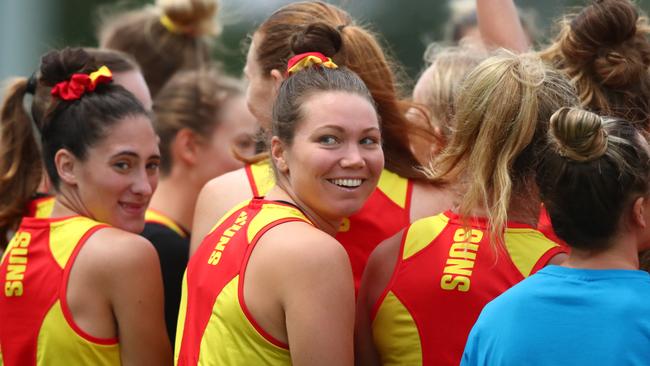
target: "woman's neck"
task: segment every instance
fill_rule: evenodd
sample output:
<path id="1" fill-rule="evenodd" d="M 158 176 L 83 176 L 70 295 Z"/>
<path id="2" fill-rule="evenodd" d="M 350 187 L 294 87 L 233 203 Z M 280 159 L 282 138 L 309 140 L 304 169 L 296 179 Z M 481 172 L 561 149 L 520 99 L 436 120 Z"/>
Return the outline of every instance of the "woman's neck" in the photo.
<path id="1" fill-rule="evenodd" d="M 628 233 L 616 237 L 611 241 L 611 245 L 606 249 L 597 251 L 593 250 L 592 251 L 573 248 L 567 260 L 563 265 L 567 267 L 575 268 L 594 269 L 629 269 L 634 270 L 639 269 L 639 262 L 638 249 L 633 233 Z"/>
<path id="2" fill-rule="evenodd" d="M 156 210 L 167 216 L 186 230 L 191 230 L 195 205 L 199 193 L 201 188 L 196 186 L 190 182 L 172 176 L 168 176 L 160 181 L 150 203 L 149 208 Z"/>
<path id="3" fill-rule="evenodd" d="M 301 209 L 301 210 L 312 223 L 321 230 L 334 237 L 337 233 L 343 219 L 329 220 L 319 215 L 298 199 L 295 194 L 289 190 L 285 190 L 277 185 L 275 185 L 264 198 L 268 200 L 278 200 L 291 202 Z"/>

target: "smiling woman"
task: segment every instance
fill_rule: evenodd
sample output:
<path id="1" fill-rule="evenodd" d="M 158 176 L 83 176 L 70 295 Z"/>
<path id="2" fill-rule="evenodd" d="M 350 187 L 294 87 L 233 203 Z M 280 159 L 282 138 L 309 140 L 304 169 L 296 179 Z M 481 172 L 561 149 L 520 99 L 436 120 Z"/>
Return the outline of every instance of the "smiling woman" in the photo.
<path id="1" fill-rule="evenodd" d="M 317 52 L 298 53 L 289 63 L 288 77 L 280 87 L 272 115 L 271 157 L 276 184 L 264 198 L 256 197 L 241 204 L 221 219 L 190 260 L 186 274 L 181 308 L 177 336 L 177 365 L 216 364 L 242 365 L 255 364 L 282 365 L 294 364 L 327 365 L 353 365 L 354 291 L 352 274 L 345 250 L 334 238 L 343 219 L 359 210 L 374 190 L 382 170 L 384 160 L 378 116 L 371 96 L 362 80 L 348 69 L 336 67 L 330 59 Z"/>
<path id="2" fill-rule="evenodd" d="M 164 364 L 170 362 L 170 350 L 164 328 L 160 271 L 156 254 L 150 243 L 136 234 L 144 227 L 144 213 L 157 184 L 159 157 L 158 142 L 146 110 L 136 98 L 122 87 L 112 83 L 112 73 L 81 48 L 49 52 L 42 59 L 39 77 L 32 82 L 51 88 L 51 100 L 36 127 L 41 135 L 42 161 L 38 158 L 39 150 L 31 123 L 22 110 L 22 97 L 27 89 L 35 87 L 23 79 L 11 84 L 2 106 L 2 151 L 18 150 L 31 159 L 16 162 L 12 169 L 3 169 L 2 193 L 16 179 L 27 176 L 26 170 L 40 177 L 42 165 L 57 192 L 51 218 L 25 218 L 9 245 L 0 264 L 0 278 L 5 279 L 4 292 L 0 297 L 0 343 L 4 365 L 56 363 L 71 364 L 117 365 L 122 363 L 147 364 Z"/>

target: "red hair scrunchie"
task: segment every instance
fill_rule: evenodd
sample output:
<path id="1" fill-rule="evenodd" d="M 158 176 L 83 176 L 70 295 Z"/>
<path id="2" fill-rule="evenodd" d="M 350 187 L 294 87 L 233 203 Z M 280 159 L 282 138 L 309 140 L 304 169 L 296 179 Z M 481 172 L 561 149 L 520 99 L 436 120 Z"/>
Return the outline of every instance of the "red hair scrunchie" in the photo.
<path id="1" fill-rule="evenodd" d="M 112 72 L 105 66 L 101 66 L 97 71 L 87 74 L 76 73 L 71 76 L 70 80 L 59 82 L 52 88 L 51 93 L 52 96 L 68 101 L 80 99 L 85 93 L 94 91 L 98 84 L 109 83 L 112 79 Z"/>
<path id="2" fill-rule="evenodd" d="M 289 59 L 286 74 L 287 76 L 314 65 L 318 65 L 326 68 L 335 69 L 339 67 L 332 61 L 332 59 L 319 52 L 308 52 L 296 55 Z"/>

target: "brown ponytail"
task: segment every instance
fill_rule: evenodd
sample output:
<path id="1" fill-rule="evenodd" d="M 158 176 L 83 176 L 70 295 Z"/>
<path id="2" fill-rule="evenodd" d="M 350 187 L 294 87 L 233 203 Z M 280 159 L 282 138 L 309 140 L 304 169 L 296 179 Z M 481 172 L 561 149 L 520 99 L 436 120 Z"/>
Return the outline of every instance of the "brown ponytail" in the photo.
<path id="1" fill-rule="evenodd" d="M 24 109 L 23 100 L 27 90 L 27 79 L 22 78 L 12 81 L 5 91 L 5 97 L 0 112 L 0 248 L 6 247 L 8 231 L 16 229 L 24 213 L 28 203 L 38 188 L 42 175 L 42 166 L 39 150 L 31 120 Z"/>

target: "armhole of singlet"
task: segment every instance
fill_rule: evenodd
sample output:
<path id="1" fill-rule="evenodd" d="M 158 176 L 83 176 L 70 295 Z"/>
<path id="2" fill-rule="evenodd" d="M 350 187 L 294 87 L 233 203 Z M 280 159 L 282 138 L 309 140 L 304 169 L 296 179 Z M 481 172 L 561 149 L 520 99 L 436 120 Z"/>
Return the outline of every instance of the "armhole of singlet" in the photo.
<path id="1" fill-rule="evenodd" d="M 250 312 L 246 304 L 244 296 L 245 271 L 248 265 L 249 260 L 258 241 L 267 231 L 281 224 L 289 222 L 307 222 L 299 218 L 286 218 L 270 223 L 259 231 L 252 240 L 249 248 L 247 248 L 246 256 L 240 268 L 240 281 L 238 285 L 238 298 L 240 306 L 247 319 L 249 322 L 261 336 L 269 342 L 276 346 L 287 350 L 289 349 L 289 345 L 278 340 L 261 327 Z"/>
<path id="2" fill-rule="evenodd" d="M 247 164 L 244 169 L 245 169 L 246 174 L 249 185 L 253 194 L 251 196 L 256 197 L 260 196 L 257 188 L 257 184 L 255 180 L 255 177 L 252 170 L 252 166 L 251 164 Z"/>
<path id="3" fill-rule="evenodd" d="M 398 253 L 390 278 L 381 294 L 377 299 L 373 305 L 370 316 L 370 322 L 373 322 L 381 305 L 386 297 L 390 291 L 397 275 L 397 273 L 401 264 L 406 240 L 408 232 L 410 225 L 403 229 L 403 230 Z"/>
<path id="4" fill-rule="evenodd" d="M 109 227 L 108 225 L 98 225 L 88 230 L 84 235 L 83 235 L 67 262 L 64 270 L 61 287 L 60 286 L 59 300 L 61 304 L 61 308 L 64 316 L 69 326 L 73 329 L 76 334 L 90 342 L 102 345 L 113 345 L 118 343 L 118 338 L 101 338 L 90 335 L 79 327 L 75 322 L 67 302 L 67 288 L 71 269 L 76 260 L 78 254 L 89 238 L 92 235 L 101 229 Z"/>
<path id="5" fill-rule="evenodd" d="M 411 206 L 413 190 L 413 184 L 414 184 L 412 179 L 407 179 L 407 188 L 405 200 L 405 209 L 407 217 L 407 222 L 411 224 Z"/>
<path id="6" fill-rule="evenodd" d="M 535 273 L 547 265 L 548 265 L 550 260 L 555 256 L 562 253 L 568 254 L 568 250 L 561 245 L 556 242 L 557 246 L 550 249 L 540 257 L 534 265 L 530 272 L 529 276 Z"/>

